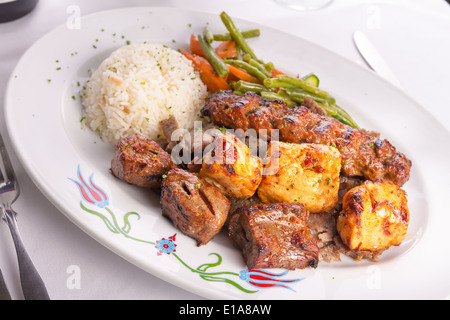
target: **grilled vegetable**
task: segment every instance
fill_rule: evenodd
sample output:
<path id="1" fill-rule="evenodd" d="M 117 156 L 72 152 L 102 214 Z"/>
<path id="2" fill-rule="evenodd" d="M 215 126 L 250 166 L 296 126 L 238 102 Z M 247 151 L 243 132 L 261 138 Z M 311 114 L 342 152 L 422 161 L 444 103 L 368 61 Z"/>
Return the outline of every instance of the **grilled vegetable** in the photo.
<path id="1" fill-rule="evenodd" d="M 190 49 L 193 54 L 206 58 L 216 73 L 217 77 L 209 71 L 205 70 L 205 64 L 201 62 L 202 70 L 202 79 L 205 78 L 209 90 L 213 92 L 233 88 L 235 92 L 240 94 L 250 91 L 255 92 L 268 99 L 283 101 L 290 107 L 302 104 L 306 98 L 311 98 L 331 117 L 356 129 L 360 128 L 348 113 L 336 103 L 336 99 L 328 92 L 319 88 L 319 78 L 314 72 L 302 77 L 293 77 L 276 68 L 272 62 L 265 62 L 256 56 L 246 39 L 260 35 L 260 29 L 245 30 L 241 32 L 227 13 L 222 11 L 220 17 L 229 34 L 214 34 L 207 25 L 203 31 L 203 35 L 191 36 Z M 215 41 L 222 41 L 214 50 L 211 44 Z M 246 83 L 256 83 L 263 86 L 253 86 Z"/>
<path id="2" fill-rule="evenodd" d="M 230 41 L 224 41 L 216 48 L 215 52 L 219 57 L 223 59 L 226 58 L 236 58 L 237 56 L 237 49 L 234 41 L 232 40 L 228 40 Z"/>
<path id="3" fill-rule="evenodd" d="M 238 67 L 245 70 L 250 74 L 254 76 L 260 80 L 262 83 L 265 79 L 269 78 L 266 75 L 257 68 L 242 60 L 231 59 L 227 59 L 223 61 L 227 64 Z"/>
<path id="4" fill-rule="evenodd" d="M 232 38 L 239 46 L 244 52 L 250 55 L 253 59 L 257 58 L 251 47 L 249 46 L 241 32 L 237 29 L 233 21 L 227 13 L 223 12 L 220 15 L 221 19 L 225 26 L 228 30 Z"/>
<path id="5" fill-rule="evenodd" d="M 251 83 L 261 83 L 261 81 L 256 77 L 255 77 L 249 73 L 247 71 L 240 68 L 236 67 L 232 65 L 228 65 L 230 72 L 233 75 L 239 80 L 240 80 Z M 267 87 L 262 86 L 265 88 Z"/>
<path id="6" fill-rule="evenodd" d="M 194 68 L 199 73 L 201 78 L 203 82 L 207 86 L 208 90 L 212 92 L 216 92 L 222 90 L 229 90 L 231 89 L 230 85 L 226 81 L 226 80 L 221 77 L 217 75 L 214 69 L 208 61 L 208 60 L 200 56 L 194 55 L 182 50 L 179 51 L 187 58 L 192 61 Z"/>
<path id="7" fill-rule="evenodd" d="M 222 60 L 220 57 L 218 57 L 214 50 L 208 42 L 204 40 L 203 36 L 202 35 L 198 35 L 197 37 L 201 48 L 205 56 L 210 63 L 211 64 L 218 75 L 223 78 L 228 75 L 229 71 L 228 67 L 226 65 Z"/>
<path id="8" fill-rule="evenodd" d="M 315 74 L 311 73 L 301 78 L 306 82 L 306 83 L 315 87 L 319 87 L 319 79 Z"/>
<path id="9" fill-rule="evenodd" d="M 284 75 L 279 75 L 275 78 L 268 78 L 264 83 L 267 87 L 272 88 L 286 87 L 289 88 L 298 88 L 303 89 L 320 97 L 326 99 L 330 103 L 335 103 L 335 100 L 329 93 L 314 86 L 302 79 L 296 78 L 290 76 Z"/>
<path id="10" fill-rule="evenodd" d="M 249 29 L 251 30 L 246 30 L 241 32 L 241 33 L 244 38 L 248 38 L 259 37 L 260 35 L 260 30 L 258 29 Z M 213 34 L 213 39 L 216 41 L 226 41 L 231 40 L 233 39 L 230 33 L 227 33 L 223 34 Z"/>

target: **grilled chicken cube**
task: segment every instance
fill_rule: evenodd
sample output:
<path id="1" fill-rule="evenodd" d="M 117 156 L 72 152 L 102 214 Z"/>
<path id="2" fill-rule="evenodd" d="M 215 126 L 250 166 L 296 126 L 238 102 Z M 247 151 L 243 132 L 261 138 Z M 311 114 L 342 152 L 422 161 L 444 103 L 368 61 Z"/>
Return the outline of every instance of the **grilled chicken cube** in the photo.
<path id="1" fill-rule="evenodd" d="M 295 144 L 273 141 L 269 145 L 266 157 L 264 161 L 264 168 L 262 180 L 258 190 L 258 196 L 265 203 L 276 203 L 280 202 L 295 203 L 302 203 L 310 213 L 316 213 L 328 211 L 335 207 L 338 201 L 338 194 L 340 177 L 341 159 L 340 152 L 335 148 L 330 146 L 314 144 Z"/>
<path id="2" fill-rule="evenodd" d="M 405 194 L 400 188 L 391 182 L 386 180 L 379 180 L 374 182 L 369 181 L 348 191 L 343 198 L 343 208 L 337 220 L 337 230 L 343 242 L 351 250 L 365 250 L 374 252 L 391 246 L 400 244 L 405 238 L 407 232 L 409 221 L 409 211 Z"/>
<path id="3" fill-rule="evenodd" d="M 198 175 L 211 184 L 221 189 L 224 194 L 231 198 L 239 198 L 246 199 L 252 197 L 255 193 L 262 179 L 262 164 L 261 159 L 255 156 L 251 155 L 248 146 L 231 133 L 221 133 L 216 135 L 208 148 L 205 152 L 202 163 L 202 167 Z"/>
<path id="4" fill-rule="evenodd" d="M 318 262 L 318 247 L 316 238 L 312 235 L 307 225 L 309 213 L 307 212 L 302 204 L 284 204 L 261 204 L 248 206 L 238 209 L 230 215 L 229 222 L 229 235 L 240 248 L 249 269 L 258 268 L 270 268 L 303 269 L 309 267 L 317 268 Z"/>
<path id="5" fill-rule="evenodd" d="M 163 174 L 176 167 L 176 165 L 173 161 L 171 155 L 162 149 L 159 144 L 152 140 L 152 139 L 140 134 L 134 134 L 118 141 L 115 145 L 116 150 L 115 155 L 111 162 L 111 171 L 118 178 L 135 185 L 148 188 L 160 188 Z"/>
<path id="6" fill-rule="evenodd" d="M 227 219 L 230 206 L 230 201 L 223 195 L 219 189 L 209 184 L 195 175 L 182 169 L 177 168 L 168 172 L 162 184 L 161 199 L 162 213 L 172 221 L 175 226 L 188 236 L 196 240 L 199 246 L 208 243 L 221 229 Z"/>

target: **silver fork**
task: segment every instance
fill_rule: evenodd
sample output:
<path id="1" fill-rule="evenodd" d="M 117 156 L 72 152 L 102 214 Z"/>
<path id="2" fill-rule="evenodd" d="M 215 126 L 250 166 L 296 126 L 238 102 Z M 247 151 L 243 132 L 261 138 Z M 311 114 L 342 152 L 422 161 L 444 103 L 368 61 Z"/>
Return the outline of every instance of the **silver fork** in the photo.
<path id="1" fill-rule="evenodd" d="M 0 270 L 0 300 L 11 300 L 11 297 L 8 289 L 4 280 L 3 275 L 1 269 Z"/>
<path id="2" fill-rule="evenodd" d="M 11 207 L 20 194 L 18 183 L 1 135 L 0 136 L 0 208 L 2 212 L 2 219 L 8 224 L 16 250 L 19 268 L 20 280 L 25 300 L 50 300 L 44 284 L 41 278 L 31 260 L 25 248 L 18 230 L 17 222 L 16 218 L 17 214 Z"/>

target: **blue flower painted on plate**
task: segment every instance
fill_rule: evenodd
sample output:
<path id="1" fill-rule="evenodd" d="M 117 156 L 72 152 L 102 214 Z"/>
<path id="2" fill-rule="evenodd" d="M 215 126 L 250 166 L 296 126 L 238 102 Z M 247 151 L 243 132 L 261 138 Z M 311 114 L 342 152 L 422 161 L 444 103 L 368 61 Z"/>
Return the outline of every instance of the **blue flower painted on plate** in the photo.
<path id="1" fill-rule="evenodd" d="M 166 239 L 167 238 L 162 238 L 161 240 L 157 241 L 156 242 L 155 248 L 156 248 L 159 250 L 157 254 L 160 255 L 164 253 L 169 254 L 175 252 L 176 252 L 176 247 L 178 246 L 174 243 L 176 235 L 175 233 L 174 235 Z"/>

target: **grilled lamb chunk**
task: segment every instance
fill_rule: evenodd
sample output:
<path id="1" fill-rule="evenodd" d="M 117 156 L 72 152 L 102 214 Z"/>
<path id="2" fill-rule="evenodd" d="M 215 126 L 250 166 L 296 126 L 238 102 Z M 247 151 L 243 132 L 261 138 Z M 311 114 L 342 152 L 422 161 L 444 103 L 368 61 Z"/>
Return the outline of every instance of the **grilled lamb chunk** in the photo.
<path id="1" fill-rule="evenodd" d="M 147 188 L 160 188 L 163 174 L 176 167 L 170 155 L 161 148 L 161 146 L 150 138 L 139 134 L 134 134 L 118 141 L 115 146 L 116 152 L 114 157 L 111 162 L 111 169 L 113 174 L 117 177 L 131 184 Z"/>
<path id="2" fill-rule="evenodd" d="M 161 194 L 161 203 L 163 215 L 168 217 L 178 229 L 188 236 L 196 240 L 199 246 L 208 243 L 221 229 L 227 219 L 230 206 L 230 201 L 222 194 L 220 190 L 193 174 L 182 169 L 177 168 L 167 172 L 167 177 L 163 180 Z"/>
<path id="3" fill-rule="evenodd" d="M 299 106 L 291 109 L 284 102 L 265 99 L 255 93 L 247 92 L 243 96 L 229 91 L 221 91 L 211 95 L 201 111 L 203 115 L 211 118 L 215 125 L 229 128 L 246 130 L 253 129 L 259 132 L 262 137 L 265 130 L 269 140 L 274 129 L 278 130 L 280 141 L 292 143 L 311 143 L 335 146 L 342 155 L 342 171 L 349 176 L 362 176 L 369 180 L 386 179 L 392 181 L 400 187 L 408 181 L 412 163 L 405 155 L 401 153 L 386 139 L 382 140 L 371 135 L 364 130 L 357 130 L 340 122 L 335 119 L 314 113 L 305 105 L 313 103 L 314 101 L 306 99 L 303 106 Z"/>
<path id="4" fill-rule="evenodd" d="M 172 135 L 178 128 L 179 130 L 179 125 L 175 117 L 173 115 L 168 118 L 159 122 L 159 127 L 167 141 L 171 142 L 172 140 Z M 180 137 L 175 137 L 178 138 Z"/>
<path id="5" fill-rule="evenodd" d="M 309 267 L 317 268 L 319 259 L 319 250 L 316 239 L 312 234 L 307 226 L 307 222 L 309 214 L 304 208 L 303 204 L 292 204 L 283 203 L 279 204 L 259 204 L 241 208 L 232 213 L 229 219 L 229 235 L 241 249 L 248 268 L 268 268 L 303 269 Z"/>

